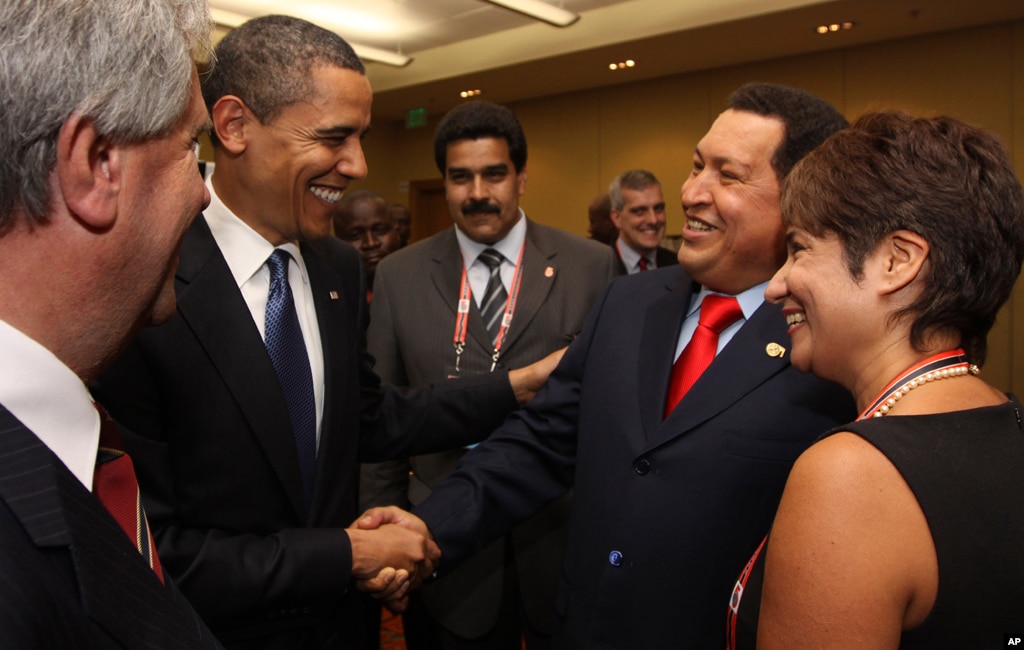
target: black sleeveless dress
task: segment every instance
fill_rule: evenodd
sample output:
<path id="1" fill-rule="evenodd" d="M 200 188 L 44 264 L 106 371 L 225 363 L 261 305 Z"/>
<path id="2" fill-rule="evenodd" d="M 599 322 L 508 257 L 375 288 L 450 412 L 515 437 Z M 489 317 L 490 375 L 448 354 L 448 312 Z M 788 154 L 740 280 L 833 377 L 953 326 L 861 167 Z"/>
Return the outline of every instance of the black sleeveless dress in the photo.
<path id="1" fill-rule="evenodd" d="M 1021 403 L 1012 395 L 1004 405 L 941 414 L 874 418 L 847 424 L 824 434 L 822 439 L 840 431 L 852 431 L 878 448 L 902 474 L 923 510 L 937 551 L 939 583 L 935 605 L 923 624 L 902 634 L 900 648 L 911 649 L 1003 647 L 1005 634 L 1024 630 L 1024 436 L 1021 425 Z M 730 648 L 747 650 L 755 648 L 766 549 L 762 550 L 751 569 L 740 601 Z"/>

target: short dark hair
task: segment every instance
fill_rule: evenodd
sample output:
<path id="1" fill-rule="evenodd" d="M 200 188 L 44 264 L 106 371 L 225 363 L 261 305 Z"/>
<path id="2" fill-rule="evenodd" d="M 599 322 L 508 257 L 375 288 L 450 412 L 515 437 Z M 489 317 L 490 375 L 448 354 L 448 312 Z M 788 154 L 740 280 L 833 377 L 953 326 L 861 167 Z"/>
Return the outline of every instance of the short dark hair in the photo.
<path id="1" fill-rule="evenodd" d="M 1024 260 L 1024 193 L 1004 147 L 993 134 L 950 117 L 916 118 L 901 112 L 880 112 L 863 115 L 852 127 L 835 135 L 795 166 L 783 185 L 781 201 L 784 221 L 818 236 L 835 233 L 841 243 L 852 278 L 861 278 L 865 259 L 886 235 L 897 230 L 908 230 L 927 240 L 930 250 L 921 296 L 894 318 L 912 317 L 911 343 L 920 351 L 929 333 L 939 331 L 958 332 L 969 361 L 980 366 L 986 358 L 986 337 L 1000 308 L 1009 297 Z"/>
<path id="2" fill-rule="evenodd" d="M 231 95 L 239 97 L 262 124 L 271 121 L 286 107 L 312 96 L 311 70 L 318 66 L 334 66 L 366 74 L 362 62 L 348 43 L 336 34 L 304 20 L 288 16 L 272 15 L 250 20 L 230 32 L 216 47 L 217 64 L 203 81 L 202 88 L 207 109 L 212 113 L 213 106 L 222 96 Z"/>
<path id="3" fill-rule="evenodd" d="M 525 167 L 527 156 L 527 143 L 522 127 L 515 115 L 506 107 L 488 101 L 473 101 L 458 106 L 447 113 L 438 124 L 434 137 L 434 155 L 437 166 L 443 177 L 446 173 L 447 147 L 453 142 L 465 139 L 495 138 L 505 140 L 509 150 L 509 154 L 517 174 Z"/>
<path id="4" fill-rule="evenodd" d="M 742 86 L 732 93 L 727 104 L 727 108 L 782 120 L 784 127 L 783 140 L 774 153 L 771 164 L 780 183 L 787 176 L 795 164 L 832 134 L 848 126 L 848 121 L 839 111 L 826 101 L 806 91 L 779 84 L 752 82 Z"/>
<path id="5" fill-rule="evenodd" d="M 608 194 L 611 201 L 611 208 L 617 210 L 622 210 L 625 204 L 621 191 L 623 188 L 637 191 L 641 191 L 654 185 L 661 186 L 660 182 L 652 172 L 642 169 L 634 169 L 623 172 L 614 179 L 610 185 Z"/>

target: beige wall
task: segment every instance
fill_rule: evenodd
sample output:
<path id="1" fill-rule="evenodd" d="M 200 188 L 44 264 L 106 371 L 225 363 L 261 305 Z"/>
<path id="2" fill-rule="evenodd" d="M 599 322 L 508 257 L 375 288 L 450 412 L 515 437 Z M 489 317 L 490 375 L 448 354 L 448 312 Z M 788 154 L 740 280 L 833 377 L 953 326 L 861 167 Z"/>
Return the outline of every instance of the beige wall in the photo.
<path id="1" fill-rule="evenodd" d="M 1011 147 L 1018 169 L 1024 170 L 1024 21 L 743 65 L 532 100 L 510 105 L 522 122 L 529 141 L 528 190 L 521 204 L 533 219 L 584 235 L 586 231 L 586 206 L 619 172 L 632 167 L 647 167 L 662 180 L 668 204 L 669 233 L 680 232 L 682 220 L 677 191 L 690 169 L 692 150 L 734 88 L 747 81 L 773 81 L 805 88 L 832 102 L 850 119 L 869 109 L 898 108 L 922 115 L 949 114 L 993 130 Z M 402 183 L 440 176 L 433 164 L 430 141 L 438 116 L 431 116 L 426 128 L 407 130 L 399 123 L 377 123 L 366 143 L 370 175 L 364 184 L 395 201 L 408 201 Z M 1024 297 L 1016 295 L 1000 316 L 991 338 L 985 379 L 1006 390 L 1024 391 Z"/>

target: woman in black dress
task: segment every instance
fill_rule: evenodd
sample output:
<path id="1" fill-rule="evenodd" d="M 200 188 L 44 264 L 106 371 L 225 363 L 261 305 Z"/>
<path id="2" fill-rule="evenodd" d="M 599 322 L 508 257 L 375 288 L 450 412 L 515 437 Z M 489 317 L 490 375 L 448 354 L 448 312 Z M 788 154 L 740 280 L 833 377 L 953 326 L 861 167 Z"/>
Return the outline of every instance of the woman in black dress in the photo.
<path id="1" fill-rule="evenodd" d="M 915 119 L 900 113 L 875 113 L 835 135 L 793 169 L 783 188 L 782 208 L 787 227 L 788 261 L 768 285 L 766 299 L 782 305 L 791 336 L 793 365 L 849 388 L 863 413 L 857 421 L 828 433 L 798 459 L 791 473 L 770 536 L 740 577 L 730 608 L 729 633 L 732 647 L 783 648 L 976 648 L 1001 646 L 1004 634 L 1024 628 L 1024 434 L 1021 429 L 1021 404 L 976 376 L 986 356 L 986 338 L 1019 273 L 1024 255 L 1024 195 L 1004 149 L 992 135 L 951 118 Z"/>

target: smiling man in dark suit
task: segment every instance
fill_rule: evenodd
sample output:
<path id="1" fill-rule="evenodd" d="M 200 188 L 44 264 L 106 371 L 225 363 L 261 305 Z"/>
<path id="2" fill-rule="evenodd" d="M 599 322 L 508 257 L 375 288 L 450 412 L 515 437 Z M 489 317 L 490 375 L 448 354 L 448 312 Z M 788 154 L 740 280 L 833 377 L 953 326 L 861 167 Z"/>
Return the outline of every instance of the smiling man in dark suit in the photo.
<path id="1" fill-rule="evenodd" d="M 360 140 L 369 130 L 371 91 L 361 62 L 343 38 L 305 21 L 278 15 L 250 20 L 224 38 L 216 49 L 217 64 L 202 86 L 213 124 L 215 169 L 208 183 L 212 203 L 185 235 L 175 282 L 179 297 L 177 313 L 167 324 L 142 333 L 95 387 L 113 413 L 136 435 L 129 436 L 164 565 L 225 644 L 241 648 L 339 648 L 360 645 L 366 596 L 352 588 L 352 580 L 387 567 L 395 582 L 430 571 L 436 550 L 421 531 L 346 529 L 357 516 L 358 461 L 376 460 L 465 444 L 485 434 L 537 381 L 529 371 L 517 371 L 409 392 L 382 387 L 363 345 L 367 306 L 365 282 L 357 251 L 330 235 L 332 214 L 350 182 L 367 174 Z"/>
<path id="2" fill-rule="evenodd" d="M 206 0 L 107 0 L 103 1 L 5 0 L 0 6 L 0 152 L 0 338 L 0 648 L 218 648 L 219 644 L 162 570 L 138 504 L 138 488 L 114 424 L 102 416 L 86 387 L 142 327 L 171 318 L 175 303 L 173 276 L 178 247 L 188 226 L 210 198 L 197 171 L 194 143 L 210 122 L 201 98 L 192 47 L 209 52 L 211 21 Z"/>
<path id="3" fill-rule="evenodd" d="M 511 111 L 491 102 L 467 102 L 449 112 L 439 123 L 434 139 L 435 161 L 443 177 L 453 227 L 380 261 L 368 339 L 381 378 L 399 385 L 425 385 L 456 376 L 472 376 L 535 361 L 568 344 L 582 327 L 584 318 L 602 289 L 617 273 L 615 256 L 609 247 L 529 220 L 518 204 L 527 184 L 527 141 L 521 125 Z M 529 648 L 546 648 L 554 623 L 555 588 L 567 531 L 569 500 L 562 497 L 449 576 L 414 595 L 405 619 L 409 648 L 520 648 L 524 631 Z M 466 452 L 461 448 L 415 457 L 410 464 L 370 467 L 364 473 L 365 505 L 420 503 Z M 499 257 L 493 274 L 484 257 Z M 492 285 L 500 293 L 496 303 L 489 307 Z"/>
<path id="4" fill-rule="evenodd" d="M 462 460 L 462 464 L 415 511 L 428 525 L 442 552 L 441 575 L 571 486 L 574 502 L 559 597 L 560 628 L 554 645 L 565 648 L 722 648 L 729 595 L 743 566 L 768 529 L 793 460 L 822 432 L 856 415 L 847 392 L 795 370 L 788 361 L 786 325 L 778 307 L 763 302 L 764 287 L 785 259 L 779 188 L 793 164 L 847 122 L 831 105 L 804 91 L 771 84 L 750 84 L 739 89 L 696 147 L 692 170 L 681 190 L 686 219 L 678 266 L 624 277 L 611 282 L 541 393 Z"/>
<path id="5" fill-rule="evenodd" d="M 609 188 L 610 218 L 619 233 L 614 245 L 622 272 L 631 274 L 677 264 L 676 254 L 660 245 L 666 227 L 665 204 L 661 184 L 651 172 L 641 169 L 634 169 L 623 172 L 612 181 Z"/>

